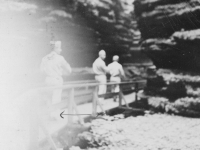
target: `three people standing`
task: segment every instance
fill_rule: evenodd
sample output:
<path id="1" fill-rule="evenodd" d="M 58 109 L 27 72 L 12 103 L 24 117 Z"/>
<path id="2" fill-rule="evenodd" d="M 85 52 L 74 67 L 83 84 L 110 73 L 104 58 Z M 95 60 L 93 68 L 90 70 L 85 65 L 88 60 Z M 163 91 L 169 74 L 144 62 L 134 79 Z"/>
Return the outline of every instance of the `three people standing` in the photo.
<path id="1" fill-rule="evenodd" d="M 63 56 L 59 55 L 62 51 L 61 45 L 61 41 L 56 41 L 51 45 L 53 45 L 52 50 L 49 54 L 42 58 L 41 69 L 46 75 L 45 83 L 49 86 L 59 86 L 63 85 L 63 80 L 62 76 L 64 71 L 70 74 L 72 71 L 70 66 Z M 101 95 L 106 93 L 107 87 L 106 82 L 107 84 L 107 79 L 106 74 L 110 74 L 111 75 L 110 80 L 111 82 L 115 82 L 120 83 L 121 81 L 121 77 L 125 77 L 123 69 L 121 64 L 118 63 L 119 57 L 118 55 L 113 56 L 113 62 L 107 66 L 106 65 L 104 61 L 106 57 L 106 53 L 104 50 L 100 50 L 102 51 L 99 51 L 99 56 L 94 62 L 92 66 L 95 74 L 95 80 L 99 83 L 100 83 L 98 91 L 98 95 Z M 51 104 L 56 104 L 60 102 L 61 102 L 62 89 L 54 89 L 53 92 Z M 112 85 L 112 92 L 118 93 L 120 89 L 118 84 L 114 84 L 116 85 Z M 101 104 L 104 98 L 99 98 L 99 102 L 100 100 Z M 115 102 L 117 97 L 114 97 Z"/>

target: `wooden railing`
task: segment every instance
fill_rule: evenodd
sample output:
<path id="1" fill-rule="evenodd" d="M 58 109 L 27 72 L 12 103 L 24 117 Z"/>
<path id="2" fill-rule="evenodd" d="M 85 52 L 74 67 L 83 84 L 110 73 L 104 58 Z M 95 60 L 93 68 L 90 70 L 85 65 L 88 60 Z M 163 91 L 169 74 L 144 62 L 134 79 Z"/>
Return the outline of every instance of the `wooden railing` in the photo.
<path id="1" fill-rule="evenodd" d="M 122 89 L 120 87 L 120 91 L 117 93 L 108 93 L 100 95 L 96 94 L 98 93 L 98 86 L 103 84 L 99 83 L 92 83 L 94 82 L 86 83 L 85 82 L 79 83 L 75 82 L 74 84 L 73 82 L 65 85 L 60 86 L 48 87 L 40 87 L 29 92 L 29 94 L 36 94 L 40 95 L 42 93 L 51 92 L 56 89 L 68 90 L 69 92 L 68 99 L 61 102 L 58 104 L 53 105 L 50 107 L 50 111 L 54 111 L 58 109 L 62 108 L 66 106 L 68 107 L 68 114 L 73 114 L 73 110 L 75 110 L 76 114 L 79 118 L 79 121 L 82 122 L 82 118 L 77 114 L 79 114 L 75 101 L 75 93 L 77 88 L 85 87 L 87 88 L 92 87 L 92 110 L 91 115 L 93 116 L 97 116 L 97 106 L 99 105 L 103 113 L 106 113 L 101 104 L 99 100 L 99 97 L 104 97 L 109 94 L 110 96 L 119 95 L 119 106 L 122 106 L 122 101 L 123 99 L 125 103 L 128 108 L 128 104 L 126 101 L 125 97 L 124 97 Z M 50 134 L 48 133 L 43 124 L 41 124 L 40 119 L 37 112 L 38 108 L 40 108 L 39 103 L 38 101 L 42 101 L 40 98 L 37 100 L 32 99 L 32 101 L 35 101 L 31 104 L 32 106 L 31 116 L 30 137 L 30 143 L 29 150 L 33 150 L 37 149 L 38 141 L 37 136 L 38 138 L 38 133 L 40 127 L 46 135 L 53 148 L 56 149 L 55 143 L 53 141 Z M 146 81 L 144 80 L 139 80 L 141 81 L 136 81 L 122 82 L 118 83 L 114 82 L 105 83 L 107 86 L 112 85 L 119 84 L 120 86 L 125 85 L 129 85 L 135 93 L 135 99 L 137 102 L 138 98 L 137 94 L 139 90 L 143 88 Z M 73 115 L 68 115 L 68 124 L 74 123 L 73 122 Z"/>

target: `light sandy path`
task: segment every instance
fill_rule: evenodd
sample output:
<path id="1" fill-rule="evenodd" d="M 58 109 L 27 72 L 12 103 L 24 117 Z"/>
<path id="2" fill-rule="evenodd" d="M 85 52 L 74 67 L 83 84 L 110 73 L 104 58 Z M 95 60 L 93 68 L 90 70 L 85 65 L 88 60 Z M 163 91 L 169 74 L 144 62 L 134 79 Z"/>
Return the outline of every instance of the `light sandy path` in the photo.
<path id="1" fill-rule="evenodd" d="M 157 114 L 153 115 L 148 115 L 144 116 L 132 117 L 115 121 L 96 120 L 91 124 L 93 124 L 92 131 L 93 135 L 97 138 L 100 137 L 105 142 L 110 144 L 99 149 L 110 150 L 114 149 L 119 150 L 117 149 L 124 150 L 164 150 L 200 150 L 200 141 L 199 143 L 200 135 L 200 119 L 188 118 L 183 117 L 166 115 L 162 114 Z"/>

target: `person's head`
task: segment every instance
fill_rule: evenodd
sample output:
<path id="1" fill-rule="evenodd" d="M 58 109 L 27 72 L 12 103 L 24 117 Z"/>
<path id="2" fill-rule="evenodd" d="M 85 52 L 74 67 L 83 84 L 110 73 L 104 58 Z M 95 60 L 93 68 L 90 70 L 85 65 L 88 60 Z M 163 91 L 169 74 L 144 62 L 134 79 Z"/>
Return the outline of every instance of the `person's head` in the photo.
<path id="1" fill-rule="evenodd" d="M 114 55 L 113 58 L 113 62 L 118 62 L 119 60 L 119 56 L 118 55 Z"/>
<path id="2" fill-rule="evenodd" d="M 55 41 L 55 43 L 54 41 L 52 45 L 53 47 L 53 51 L 54 51 L 58 54 L 60 54 L 62 51 L 61 45 L 61 41 Z"/>
<path id="3" fill-rule="evenodd" d="M 106 52 L 104 50 L 100 50 L 102 51 L 99 51 L 99 57 L 104 60 L 106 57 Z"/>

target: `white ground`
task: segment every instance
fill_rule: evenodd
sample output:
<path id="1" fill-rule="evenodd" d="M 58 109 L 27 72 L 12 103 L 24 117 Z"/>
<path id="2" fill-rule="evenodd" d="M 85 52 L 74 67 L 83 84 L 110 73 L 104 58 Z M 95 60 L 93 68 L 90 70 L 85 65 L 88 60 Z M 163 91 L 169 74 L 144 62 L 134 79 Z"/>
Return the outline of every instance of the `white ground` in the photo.
<path id="1" fill-rule="evenodd" d="M 100 137 L 105 142 L 110 144 L 97 149 L 111 150 L 113 149 L 128 150 L 171 150 L 200 150 L 200 119 L 187 118 L 176 116 L 172 116 L 161 114 L 154 115 L 150 115 L 135 117 L 131 117 L 115 121 L 105 121 L 100 119 L 95 121 L 92 126 L 93 134 L 96 138 Z"/>

